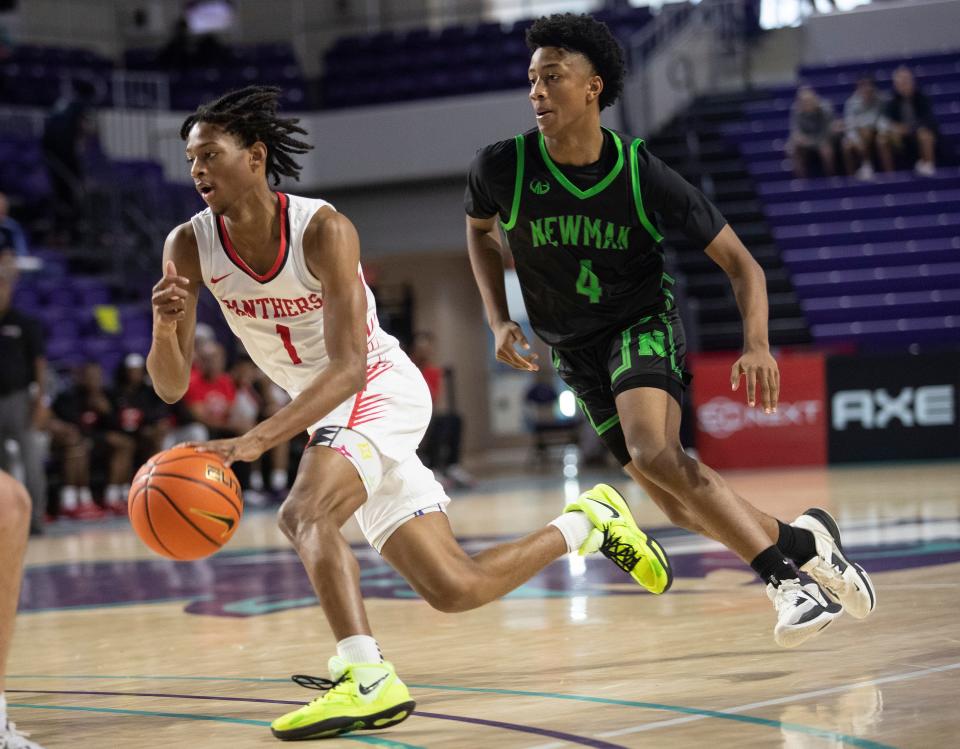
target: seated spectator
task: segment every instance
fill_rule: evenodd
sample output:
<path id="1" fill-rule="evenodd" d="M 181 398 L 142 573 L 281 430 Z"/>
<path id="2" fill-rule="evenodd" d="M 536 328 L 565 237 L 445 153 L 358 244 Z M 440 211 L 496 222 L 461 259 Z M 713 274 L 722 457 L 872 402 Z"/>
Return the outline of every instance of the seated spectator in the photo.
<path id="1" fill-rule="evenodd" d="M 262 373 L 246 355 L 240 355 L 231 370 L 236 392 L 230 416 L 230 423 L 237 434 L 243 434 L 280 409 L 290 399 Z M 248 500 L 260 498 L 266 504 L 267 498 L 259 495 L 266 487 L 280 499 L 285 498 L 288 487 L 290 443 L 286 441 L 277 445 L 266 454 L 252 463 L 250 471 L 250 491 L 245 495 Z M 264 483 L 264 462 L 270 462 L 269 486 Z"/>
<path id="2" fill-rule="evenodd" d="M 11 253 L 16 257 L 22 257 L 29 254 L 26 236 L 21 226 L 16 220 L 9 216 L 9 204 L 6 195 L 0 191 L 0 257 Z"/>
<path id="3" fill-rule="evenodd" d="M 137 353 L 129 353 L 118 367 L 114 387 L 110 394 L 113 411 L 113 419 L 106 437 L 116 457 L 110 461 L 115 474 L 110 478 L 104 496 L 106 506 L 119 514 L 126 514 L 126 503 L 130 483 L 137 468 L 151 456 L 160 451 L 165 436 L 169 428 L 169 408 L 155 393 L 153 389 L 147 382 L 143 356 Z"/>
<path id="4" fill-rule="evenodd" d="M 188 387 L 183 399 L 193 418 L 203 427 L 206 434 L 202 440 L 218 439 L 236 436 L 237 432 L 230 419 L 232 406 L 236 397 L 236 390 L 233 380 L 226 371 L 226 355 L 223 345 L 214 341 L 206 341 L 197 348 L 197 366 L 192 370 Z"/>
<path id="5" fill-rule="evenodd" d="M 855 91 L 846 101 L 844 107 L 844 121 L 843 156 L 847 173 L 863 180 L 869 180 L 873 178 L 872 154 L 885 103 L 878 90 L 872 76 L 867 75 L 860 77 Z"/>
<path id="6" fill-rule="evenodd" d="M 209 439 L 209 433 L 206 427 L 196 419 L 192 411 L 188 406 L 184 397 L 175 403 L 169 405 L 170 417 L 170 428 L 163 441 L 162 449 L 168 449 L 179 443 L 190 441 L 205 441 Z M 208 343 L 217 343 L 216 333 L 210 325 L 199 321 L 196 325 L 190 375 L 191 381 L 200 374 L 200 356 L 199 351 Z"/>
<path id="7" fill-rule="evenodd" d="M 462 419 L 455 409 L 452 384 L 452 371 L 436 365 L 434 361 L 434 338 L 432 333 L 422 332 L 415 335 L 410 358 L 421 372 L 428 385 L 433 403 L 433 411 L 430 423 L 417 452 L 426 466 L 432 469 L 441 483 L 448 488 L 453 486 L 468 487 L 475 483 L 473 477 L 459 464 L 460 458 L 462 430 Z"/>
<path id="8" fill-rule="evenodd" d="M 800 86 L 790 114 L 790 135 L 787 145 L 787 151 L 793 162 L 794 173 L 799 179 L 808 176 L 807 161 L 811 156 L 819 158 L 824 176 L 834 175 L 834 149 L 832 140 L 835 132 L 834 117 L 831 105 L 826 101 L 820 98 L 811 86 Z"/>
<path id="9" fill-rule="evenodd" d="M 936 171 L 936 158 L 937 126 L 930 101 L 917 87 L 912 71 L 903 65 L 893 72 L 893 94 L 885 109 L 878 140 L 878 148 L 885 168 L 892 171 L 895 167 L 895 152 L 907 151 L 911 158 L 915 154 L 917 158 L 914 168 L 917 173 L 924 176 L 933 176 Z"/>
<path id="10" fill-rule="evenodd" d="M 104 514 L 93 501 L 91 486 L 91 460 L 94 452 L 103 455 L 107 444 L 106 433 L 112 418 L 113 409 L 102 384 L 101 366 L 95 362 L 85 362 L 74 373 L 73 383 L 54 399 L 49 427 L 54 452 L 59 455 L 61 466 L 60 514 L 77 519 L 95 519 Z M 108 461 L 108 478 L 117 471 L 111 451 Z"/>

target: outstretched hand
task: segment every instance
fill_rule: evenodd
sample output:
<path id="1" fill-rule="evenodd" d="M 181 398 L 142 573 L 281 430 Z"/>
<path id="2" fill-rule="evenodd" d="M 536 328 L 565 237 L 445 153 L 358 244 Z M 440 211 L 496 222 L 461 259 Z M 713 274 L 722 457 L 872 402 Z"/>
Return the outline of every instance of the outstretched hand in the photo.
<path id="1" fill-rule="evenodd" d="M 517 345 L 526 351 L 530 351 L 530 345 L 518 324 L 510 319 L 494 328 L 496 359 L 514 368 L 525 371 L 540 371 L 537 363 L 538 355 L 534 353 L 525 356 L 516 350 Z"/>
<path id="2" fill-rule="evenodd" d="M 731 387 L 734 392 L 739 388 L 741 377 L 745 378 L 746 386 L 746 398 L 748 405 L 752 407 L 756 405 L 756 387 L 760 385 L 761 404 L 765 413 L 772 413 L 776 411 L 779 396 L 780 384 L 780 376 L 778 366 L 774 358 L 768 350 L 746 351 L 734 364 L 731 371 Z"/>

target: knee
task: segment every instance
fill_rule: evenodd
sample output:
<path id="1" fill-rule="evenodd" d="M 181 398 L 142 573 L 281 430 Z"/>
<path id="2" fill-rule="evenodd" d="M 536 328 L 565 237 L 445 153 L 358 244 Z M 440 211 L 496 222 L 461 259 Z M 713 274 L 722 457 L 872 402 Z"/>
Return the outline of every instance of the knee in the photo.
<path id="1" fill-rule="evenodd" d="M 683 453 L 679 444 L 675 445 L 654 442 L 650 440 L 643 440 L 638 443 L 628 445 L 632 463 L 638 471 L 646 477 L 655 481 L 675 473 L 680 466 L 680 460 Z"/>
<path id="2" fill-rule="evenodd" d="M 312 501 L 294 488 L 290 493 L 279 509 L 277 519 L 278 526 L 281 531 L 297 548 L 308 531 L 315 533 L 330 530 L 334 532 L 338 530 L 330 515 L 323 510 L 323 503 L 316 500 Z"/>
<path id="3" fill-rule="evenodd" d="M 31 499 L 24 486 L 6 473 L 0 473 L 0 526 L 9 524 L 16 528 L 26 528 L 29 524 L 31 509 Z"/>
<path id="4" fill-rule="evenodd" d="M 477 596 L 478 585 L 471 575 L 459 575 L 451 572 L 423 587 L 418 591 L 425 601 L 433 608 L 444 613 L 459 613 L 479 607 L 480 602 Z"/>

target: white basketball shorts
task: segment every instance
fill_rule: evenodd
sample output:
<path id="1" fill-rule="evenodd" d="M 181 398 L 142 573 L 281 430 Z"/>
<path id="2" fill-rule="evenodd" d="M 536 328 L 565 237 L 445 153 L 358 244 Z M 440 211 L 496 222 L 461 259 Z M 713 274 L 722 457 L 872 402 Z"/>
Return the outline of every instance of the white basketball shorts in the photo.
<path id="1" fill-rule="evenodd" d="M 433 511 L 443 511 L 449 499 L 430 469 L 423 464 L 415 453 L 431 419 L 432 404 L 428 387 L 418 369 L 401 350 L 396 350 L 375 361 L 368 362 L 366 389 L 339 406 L 309 429 L 311 437 L 307 447 L 319 445 L 337 450 L 354 465 L 367 491 L 368 499 L 356 512 L 355 516 L 368 542 L 379 552 L 390 535 L 408 519 Z"/>

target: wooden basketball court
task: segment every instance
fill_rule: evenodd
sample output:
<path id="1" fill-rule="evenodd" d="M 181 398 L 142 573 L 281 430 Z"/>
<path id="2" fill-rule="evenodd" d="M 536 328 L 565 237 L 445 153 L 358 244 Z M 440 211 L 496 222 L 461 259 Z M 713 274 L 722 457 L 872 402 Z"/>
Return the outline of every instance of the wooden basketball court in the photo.
<path id="1" fill-rule="evenodd" d="M 510 597 L 467 614 L 445 615 L 429 608 L 348 528 L 362 561 L 362 579 L 376 636 L 418 702 L 417 713 L 395 729 L 328 740 L 329 747 L 368 744 L 391 747 L 786 747 L 955 747 L 960 724 L 955 702 L 960 691 L 960 463 L 728 473 L 736 489 L 765 509 L 787 520 L 815 503 L 831 510 L 840 522 L 847 551 L 871 573 L 878 588 L 878 610 L 864 622 L 844 616 L 798 650 L 782 650 L 772 642 L 773 610 L 751 571 L 720 546 L 672 528 L 639 490 L 620 481 L 642 524 L 654 530 L 672 556 L 677 577 L 673 590 L 660 598 L 645 593 L 603 558 L 564 558 Z M 266 511 L 248 513 L 226 551 L 198 563 L 170 563 L 145 550 L 124 521 L 66 527 L 30 544 L 26 582 L 7 684 L 11 717 L 48 749 L 199 747 L 207 749 L 278 746 L 267 726 L 274 717 L 317 695 L 289 682 L 291 672 L 324 675 L 335 645 L 298 561 Z M 565 498 L 598 481 L 616 479 L 614 471 L 563 479 L 559 468 L 536 477 L 490 480 L 477 490 L 456 495 L 449 511 L 455 530 L 471 550 L 536 528 L 556 515 Z"/>

